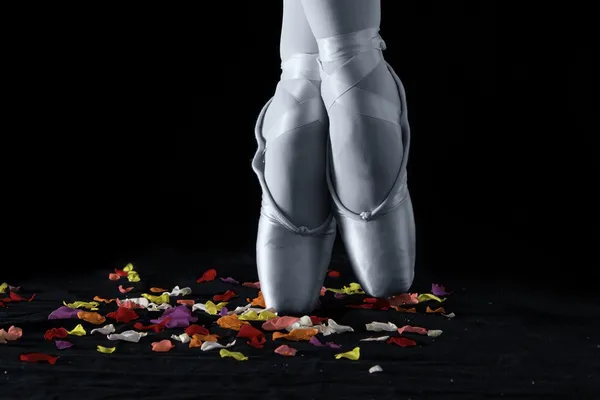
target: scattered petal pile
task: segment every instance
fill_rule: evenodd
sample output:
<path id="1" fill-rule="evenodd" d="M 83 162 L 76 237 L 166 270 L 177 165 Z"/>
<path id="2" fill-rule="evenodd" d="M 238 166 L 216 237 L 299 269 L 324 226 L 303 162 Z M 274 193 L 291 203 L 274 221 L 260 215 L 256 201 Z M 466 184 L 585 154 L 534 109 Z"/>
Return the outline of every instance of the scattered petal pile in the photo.
<path id="1" fill-rule="evenodd" d="M 131 263 L 108 274 L 109 281 L 114 281 L 114 289 L 90 299 L 67 299 L 47 316 L 54 324 L 38 339 L 52 342 L 63 358 L 68 359 L 70 349 L 89 339 L 97 352 L 110 356 L 128 343 L 146 347 L 157 353 L 176 351 L 204 352 L 217 350 L 220 357 L 240 361 L 252 360 L 257 351 L 273 353 L 285 357 L 330 351 L 329 357 L 354 361 L 361 359 L 359 343 L 363 343 L 367 358 L 371 346 L 390 346 L 389 351 L 403 353 L 404 349 L 432 344 L 444 331 L 411 324 L 415 314 L 419 314 L 419 321 L 431 321 L 432 328 L 439 328 L 457 315 L 446 310 L 449 293 L 443 285 L 432 283 L 431 293 L 402 293 L 388 299 L 367 297 L 360 284 L 353 282 L 341 284 L 343 274 L 335 270 L 328 270 L 327 280 L 337 287 L 323 287 L 320 294 L 321 301 L 334 302 L 350 309 L 375 310 L 376 319 L 361 326 L 351 326 L 327 317 L 314 315 L 296 316 L 279 315 L 276 310 L 267 308 L 258 282 L 244 282 L 229 276 L 220 277 L 216 269 L 207 269 L 198 276 L 194 287 L 178 287 L 144 285 L 138 272 Z M 0 307 L 18 307 L 20 303 L 35 301 L 35 293 L 19 294 L 21 288 L 4 283 L 0 285 Z M 2 327 L 0 319 L 0 344 L 9 345 L 23 336 L 24 332 L 16 326 Z M 52 365 L 61 361 L 58 356 L 34 352 L 21 354 L 20 360 L 24 362 L 45 362 Z M 376 365 L 368 369 L 369 373 L 382 372 L 381 366 Z M 212 285 L 220 285 L 220 289 L 207 293 Z M 380 318 L 388 314 L 396 323 Z M 374 331 L 382 334 L 369 337 Z M 343 338 L 351 338 L 351 345 Z M 324 306 L 318 312 L 327 312 Z"/>

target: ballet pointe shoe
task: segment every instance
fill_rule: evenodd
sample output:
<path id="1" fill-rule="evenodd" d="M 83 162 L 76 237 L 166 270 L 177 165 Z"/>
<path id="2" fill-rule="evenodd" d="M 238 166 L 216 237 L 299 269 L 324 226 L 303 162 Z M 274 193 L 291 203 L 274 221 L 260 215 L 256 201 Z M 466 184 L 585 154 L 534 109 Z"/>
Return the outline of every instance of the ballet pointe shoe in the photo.
<path id="1" fill-rule="evenodd" d="M 312 229 L 301 226 L 297 226 L 288 219 L 274 201 L 265 179 L 265 153 L 268 151 L 263 130 L 265 115 L 273 99 L 264 106 L 257 120 L 255 131 L 258 149 L 252 163 L 252 167 L 258 178 L 262 191 L 262 203 L 256 243 L 258 274 L 266 306 L 274 309 L 280 314 L 308 314 L 316 307 L 331 257 L 331 253 L 336 233 L 336 223 L 331 212 L 322 225 Z M 282 63 L 283 72 L 280 83 L 290 79 L 294 81 L 290 86 L 299 102 L 285 111 L 270 129 L 277 136 L 282 134 L 295 135 L 304 133 L 298 128 L 311 124 L 322 124 L 322 129 L 327 130 L 327 116 L 319 91 L 310 80 L 320 81 L 316 59 L 317 55 L 299 54 Z M 327 157 L 323 154 L 318 156 Z"/>
<path id="2" fill-rule="evenodd" d="M 355 110 L 360 109 L 360 113 L 369 117 L 385 120 L 400 127 L 403 149 L 403 159 L 394 183 L 385 199 L 376 208 L 355 212 L 345 207 L 335 188 L 332 163 L 333 154 L 330 140 L 327 154 L 326 173 L 327 184 L 334 204 L 334 214 L 353 269 L 365 292 L 372 296 L 382 298 L 408 291 L 413 282 L 415 259 L 415 225 L 411 200 L 407 185 L 407 173 L 406 169 L 410 144 L 410 130 L 408 122 L 404 87 L 396 74 L 389 64 L 385 64 L 395 82 L 400 98 L 400 107 L 354 87 L 380 63 L 385 63 L 381 52 L 386 47 L 375 28 L 347 35 L 319 40 L 321 59 L 324 53 L 331 54 L 351 51 L 351 58 L 329 76 L 321 67 L 322 85 L 322 96 L 327 109 L 340 105 L 347 110 Z"/>

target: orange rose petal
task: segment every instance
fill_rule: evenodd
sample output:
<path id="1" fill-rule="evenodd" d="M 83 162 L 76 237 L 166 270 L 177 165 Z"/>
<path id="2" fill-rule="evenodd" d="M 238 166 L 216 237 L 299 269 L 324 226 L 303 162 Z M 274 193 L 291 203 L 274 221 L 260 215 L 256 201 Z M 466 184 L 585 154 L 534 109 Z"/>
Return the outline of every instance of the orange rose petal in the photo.
<path id="1" fill-rule="evenodd" d="M 231 314 L 233 315 L 229 315 L 221 317 L 217 320 L 217 324 L 222 328 L 226 329 L 230 329 L 234 330 L 239 331 L 242 325 L 250 324 L 246 321 L 239 320 L 237 315 L 235 314 Z"/>
<path id="2" fill-rule="evenodd" d="M 313 336 L 317 335 L 319 331 L 313 328 L 294 329 L 290 332 L 286 334 L 281 332 L 274 332 L 272 338 L 274 340 L 283 338 L 288 340 L 295 341 L 309 341 Z"/>
<path id="3" fill-rule="evenodd" d="M 97 325 L 104 323 L 107 320 L 103 316 L 95 312 L 80 311 L 76 314 L 78 318 L 87 322 Z"/>
<path id="4" fill-rule="evenodd" d="M 190 306 L 194 305 L 195 303 L 195 301 L 190 299 L 189 300 L 185 299 L 179 299 L 181 300 L 177 300 L 177 304 L 185 305 Z"/>
<path id="5" fill-rule="evenodd" d="M 286 338 L 288 334 L 281 332 L 280 332 L 277 331 L 272 334 L 272 340 L 278 340 L 276 339 Z"/>
<path id="6" fill-rule="evenodd" d="M 196 348 L 201 347 L 203 342 L 202 341 L 200 337 L 200 335 L 193 335 L 189 344 L 189 348 Z"/>
<path id="7" fill-rule="evenodd" d="M 196 338 L 201 341 L 204 342 L 217 342 L 220 337 L 218 337 L 220 336 L 215 334 L 203 335 L 199 334 L 195 334 L 191 337 L 194 338 Z"/>
<path id="8" fill-rule="evenodd" d="M 446 313 L 446 312 L 443 307 L 440 307 L 436 309 L 432 309 L 428 306 L 427 305 L 426 312 L 427 313 Z"/>
<path id="9" fill-rule="evenodd" d="M 401 312 L 416 313 L 416 309 L 414 308 L 406 309 L 402 307 L 396 306 L 392 306 L 396 311 Z"/>
<path id="10" fill-rule="evenodd" d="M 108 299 L 102 298 L 98 296 L 95 296 L 93 299 L 94 301 L 101 302 L 108 304 L 109 304 L 116 300 L 114 299 Z"/>
<path id="11" fill-rule="evenodd" d="M 161 293 L 168 292 L 168 290 L 163 288 L 157 287 L 153 287 L 148 290 L 153 293 Z"/>
<path id="12" fill-rule="evenodd" d="M 246 300 L 250 302 L 252 306 L 256 306 L 266 308 L 265 301 L 263 296 L 262 291 L 259 291 L 258 296 L 255 298 L 251 300 L 249 299 Z"/>
<path id="13" fill-rule="evenodd" d="M 109 279 L 113 281 L 116 281 L 120 279 L 122 277 L 120 276 L 119 275 L 114 273 L 110 273 L 109 275 Z"/>

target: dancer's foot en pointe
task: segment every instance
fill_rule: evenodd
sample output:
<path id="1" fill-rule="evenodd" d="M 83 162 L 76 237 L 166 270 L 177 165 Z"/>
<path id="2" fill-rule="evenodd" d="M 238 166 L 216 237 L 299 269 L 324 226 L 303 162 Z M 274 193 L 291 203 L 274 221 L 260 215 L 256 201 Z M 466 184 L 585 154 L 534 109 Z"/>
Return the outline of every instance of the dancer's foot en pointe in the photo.
<path id="1" fill-rule="evenodd" d="M 258 150 L 253 161 L 253 168 L 259 179 L 263 193 L 256 248 L 258 272 L 265 303 L 281 314 L 308 314 L 315 308 L 330 260 L 336 229 L 335 221 L 331 212 L 330 200 L 325 178 L 325 165 L 328 125 L 326 112 L 320 93 L 320 75 L 316 60 L 318 48 L 302 12 L 301 4 L 296 0 L 287 0 L 284 6 L 284 21 L 282 33 L 282 75 L 274 96 L 263 108 L 256 125 L 256 134 Z"/>
<path id="2" fill-rule="evenodd" d="M 413 282 L 415 257 L 415 228 L 412 205 L 407 186 L 407 165 L 410 137 L 404 88 L 399 78 L 383 58 L 384 43 L 379 34 L 380 5 L 378 0 L 302 0 L 304 10 L 318 43 L 322 82 L 321 92 L 328 112 L 330 127 L 330 144 L 327 167 L 327 180 L 333 200 L 337 222 L 351 262 L 359 281 L 367 293 L 376 297 L 385 297 L 408 291 Z"/>

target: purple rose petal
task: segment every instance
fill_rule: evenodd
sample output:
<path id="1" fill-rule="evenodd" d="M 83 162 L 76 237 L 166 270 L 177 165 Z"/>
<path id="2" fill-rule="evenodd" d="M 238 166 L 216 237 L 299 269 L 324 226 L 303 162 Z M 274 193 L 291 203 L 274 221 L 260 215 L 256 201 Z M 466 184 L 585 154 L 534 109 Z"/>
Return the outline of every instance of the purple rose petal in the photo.
<path id="1" fill-rule="evenodd" d="M 220 315 L 223 316 L 227 316 L 228 314 L 228 309 L 225 307 L 223 307 L 220 312 Z"/>
<path id="2" fill-rule="evenodd" d="M 239 282 L 231 277 L 226 277 L 228 278 L 220 278 L 222 282 L 226 283 L 235 284 L 239 284 Z"/>
<path id="3" fill-rule="evenodd" d="M 345 294 L 341 293 L 335 293 L 334 297 L 337 299 L 343 299 L 345 296 Z"/>
<path id="4" fill-rule="evenodd" d="M 339 349 L 341 346 L 333 342 L 329 342 L 323 343 L 319 341 L 319 339 L 315 336 L 313 336 L 309 341 L 309 343 L 315 346 L 320 347 L 328 347 L 336 349 Z"/>
<path id="5" fill-rule="evenodd" d="M 48 317 L 49 320 L 60 319 L 73 319 L 78 318 L 77 315 L 80 310 L 71 308 L 66 306 L 61 306 L 61 307 L 51 313 Z"/>
<path id="6" fill-rule="evenodd" d="M 193 316 L 190 309 L 185 305 L 180 306 L 168 309 L 164 312 L 160 318 L 149 321 L 154 324 L 162 324 L 165 319 L 170 318 L 165 325 L 168 328 L 183 327 L 187 327 L 190 323 L 195 322 L 199 319 Z"/>
<path id="7" fill-rule="evenodd" d="M 445 288 L 443 285 L 439 285 L 434 283 L 432 283 L 432 290 L 431 288 L 432 294 L 434 294 L 436 296 L 445 296 L 451 294 L 451 293 L 446 292 Z"/>
<path id="8" fill-rule="evenodd" d="M 185 317 L 181 317 L 175 316 L 177 317 L 171 317 L 171 318 L 165 325 L 166 328 L 186 328 L 190 325 L 190 321 L 189 318 Z"/>
<path id="9" fill-rule="evenodd" d="M 309 339 L 309 343 L 315 346 L 319 347 L 323 347 L 324 345 L 323 343 L 319 341 L 319 340 L 316 336 L 312 336 L 310 340 Z"/>
<path id="10" fill-rule="evenodd" d="M 56 340 L 55 343 L 56 347 L 60 350 L 68 349 L 69 348 L 73 346 L 73 344 L 67 341 L 61 340 Z"/>

